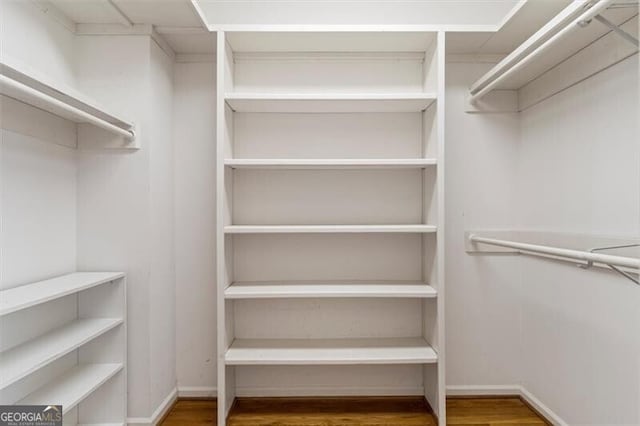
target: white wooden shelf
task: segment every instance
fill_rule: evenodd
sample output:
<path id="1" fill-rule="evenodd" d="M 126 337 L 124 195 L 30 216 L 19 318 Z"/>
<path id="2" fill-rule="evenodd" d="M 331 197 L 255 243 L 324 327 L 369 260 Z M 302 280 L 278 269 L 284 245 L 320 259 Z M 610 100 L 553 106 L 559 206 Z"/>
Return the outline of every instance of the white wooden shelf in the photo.
<path id="1" fill-rule="evenodd" d="M 94 101 L 72 89 L 61 85 L 50 78 L 9 57 L 3 57 L 0 67 L 0 94 L 17 100 L 73 122 L 90 124 L 119 135 L 130 141 L 135 138 L 134 129 L 134 124 L 108 111 Z"/>
<path id="2" fill-rule="evenodd" d="M 226 365 L 337 365 L 370 364 L 428 364 L 437 362 L 437 354 L 423 338 L 401 338 L 361 339 L 235 339 L 225 356 Z"/>
<path id="3" fill-rule="evenodd" d="M 437 161 L 435 158 L 418 158 L 414 159 L 225 159 L 225 166 L 235 169 L 249 168 L 250 169 L 356 169 L 360 168 L 373 169 L 381 169 L 424 168 L 436 165 Z"/>
<path id="4" fill-rule="evenodd" d="M 9 289 L 0 291 L 0 315 L 4 315 L 27 308 L 75 293 L 124 277 L 124 273 L 118 272 L 78 272 L 46 280 Z"/>
<path id="5" fill-rule="evenodd" d="M 427 109 L 436 99 L 436 95 L 432 93 L 384 93 L 374 94 L 368 93 L 364 94 L 352 93 L 311 93 L 307 94 L 299 93 L 227 93 L 225 97 L 226 102 L 235 112 L 314 113 L 367 112 L 418 112 Z"/>
<path id="6" fill-rule="evenodd" d="M 333 281 L 327 282 L 314 281 L 292 282 L 235 282 L 225 289 L 225 299 L 261 299 L 284 298 L 435 298 L 438 294 L 433 287 L 421 282 L 393 281 L 353 281 L 337 282 Z"/>
<path id="7" fill-rule="evenodd" d="M 103 318 L 97 319 L 80 319 L 1 353 L 0 358 L 0 388 L 5 388 L 31 373 L 56 360 L 123 323 L 123 319 Z"/>
<path id="8" fill-rule="evenodd" d="M 93 392 L 123 369 L 123 365 L 119 363 L 111 364 L 81 364 L 73 368 L 50 382 L 43 387 L 16 403 L 22 405 L 41 405 L 58 404 L 63 406 L 63 413 L 67 413 Z"/>
<path id="9" fill-rule="evenodd" d="M 228 225 L 224 227 L 225 234 L 241 234 L 286 233 L 433 233 L 437 232 L 437 227 L 432 225 L 426 225 L 417 224 L 413 225 Z"/>

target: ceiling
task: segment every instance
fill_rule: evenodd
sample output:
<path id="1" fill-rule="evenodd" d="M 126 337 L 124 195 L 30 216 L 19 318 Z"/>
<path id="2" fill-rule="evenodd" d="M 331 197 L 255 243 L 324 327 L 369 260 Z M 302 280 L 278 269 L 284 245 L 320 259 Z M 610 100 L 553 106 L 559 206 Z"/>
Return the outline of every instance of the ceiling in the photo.
<path id="1" fill-rule="evenodd" d="M 215 49 L 214 36 L 207 31 L 205 23 L 190 0 L 44 0 L 55 6 L 75 24 L 116 24 L 129 26 L 133 24 L 152 24 L 176 53 L 187 54 L 202 54 L 213 53 Z M 447 32 L 447 52 L 457 54 L 494 55 L 503 55 L 509 53 L 569 4 L 572 0 L 530 0 L 526 1 L 504 0 L 501 11 L 503 22 L 492 26 L 495 28 L 501 26 L 499 31 L 467 32 Z M 204 0 L 203 5 L 211 4 L 211 0 Z M 262 4 L 263 8 L 266 1 L 253 1 Z M 483 4 L 481 0 L 476 0 L 478 4 Z M 308 0 L 297 0 L 303 2 Z"/>

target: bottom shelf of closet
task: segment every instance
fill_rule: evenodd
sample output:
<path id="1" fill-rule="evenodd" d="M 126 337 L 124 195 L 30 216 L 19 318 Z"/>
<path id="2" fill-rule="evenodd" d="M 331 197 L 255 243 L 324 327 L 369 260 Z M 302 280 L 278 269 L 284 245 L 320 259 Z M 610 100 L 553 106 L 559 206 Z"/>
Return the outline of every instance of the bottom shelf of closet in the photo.
<path id="1" fill-rule="evenodd" d="M 62 375 L 57 377 L 41 388 L 32 393 L 17 403 L 20 405 L 46 405 L 53 404 L 62 405 L 64 414 L 71 410 L 92 393 L 123 369 L 123 365 L 119 363 L 82 364 L 75 367 Z"/>
<path id="2" fill-rule="evenodd" d="M 319 365 L 390 364 L 428 364 L 437 362 L 437 354 L 424 338 L 355 338 L 351 339 L 235 339 L 225 355 L 226 365 Z"/>

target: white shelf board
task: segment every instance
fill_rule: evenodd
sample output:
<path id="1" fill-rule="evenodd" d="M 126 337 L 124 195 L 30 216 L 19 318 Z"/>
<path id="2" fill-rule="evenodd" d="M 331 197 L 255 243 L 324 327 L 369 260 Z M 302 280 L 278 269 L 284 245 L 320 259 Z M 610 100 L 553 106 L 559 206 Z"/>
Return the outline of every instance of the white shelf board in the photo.
<path id="1" fill-rule="evenodd" d="M 315 281 L 289 282 L 235 282 L 225 289 L 225 299 L 261 299 L 284 298 L 435 298 L 438 294 L 433 287 L 421 282 L 397 281 L 346 281 L 342 282 L 332 281 L 325 282 Z"/>
<path id="2" fill-rule="evenodd" d="M 124 273 L 120 272 L 78 272 L 5 290 L 0 291 L 0 315 L 4 315 L 78 292 L 99 285 L 124 277 Z"/>
<path id="3" fill-rule="evenodd" d="M 228 105 L 236 112 L 311 113 L 371 112 L 418 112 L 427 109 L 436 99 L 436 93 L 381 93 L 377 94 L 367 93 L 363 94 L 353 93 L 292 93 L 227 93 L 225 99 Z"/>
<path id="4" fill-rule="evenodd" d="M 94 319 L 80 319 L 58 328 L 1 353 L 0 354 L 0 389 L 3 389 L 35 371 L 56 360 L 123 323 L 123 319 L 113 318 L 98 318 Z"/>
<path id="5" fill-rule="evenodd" d="M 551 46 L 538 57 L 496 86 L 494 90 L 516 90 L 521 88 L 583 49 L 610 32 L 612 30 L 594 20 L 585 27 L 577 28 L 574 32 L 559 40 Z M 617 8 L 607 9 L 603 14 L 607 19 L 617 25 L 621 25 L 629 20 L 639 12 L 637 8 L 631 7 L 627 8 Z M 541 35 L 533 44 L 538 46 L 557 31 Z M 492 69 L 479 80 L 495 78 Z M 569 16 L 576 18 L 584 9 L 578 8 L 576 12 Z"/>
<path id="6" fill-rule="evenodd" d="M 414 159 L 225 159 L 225 166 L 237 169 L 245 168 L 262 169 L 354 169 L 361 168 L 376 169 L 387 168 L 391 169 L 412 168 L 425 168 L 437 164 L 437 159 L 433 158 L 418 158 Z"/>
<path id="7" fill-rule="evenodd" d="M 72 88 L 63 85 L 51 78 L 51 76 L 38 71 L 12 57 L 4 55 L 0 64 L 0 74 L 52 97 L 124 129 L 129 129 L 133 127 L 133 123 L 109 111 L 90 98 Z M 19 93 L 7 87 L 0 85 L 0 92 L 5 95 L 34 106 L 59 116 L 75 122 L 84 122 L 84 119 L 45 103 L 24 93 Z"/>
<path id="8" fill-rule="evenodd" d="M 63 413 L 67 413 L 102 385 L 124 368 L 122 364 L 82 364 L 75 367 L 54 379 L 44 386 L 16 403 L 20 405 L 63 405 Z"/>
<path id="9" fill-rule="evenodd" d="M 236 339 L 226 353 L 225 358 L 226 365 L 327 365 L 382 364 L 424 364 L 437 362 L 437 354 L 423 338 L 401 338 L 357 339 Z"/>
<path id="10" fill-rule="evenodd" d="M 434 233 L 438 230 L 436 226 L 430 225 L 414 224 L 416 225 L 227 225 L 224 228 L 226 234 L 251 234 L 274 233 Z"/>

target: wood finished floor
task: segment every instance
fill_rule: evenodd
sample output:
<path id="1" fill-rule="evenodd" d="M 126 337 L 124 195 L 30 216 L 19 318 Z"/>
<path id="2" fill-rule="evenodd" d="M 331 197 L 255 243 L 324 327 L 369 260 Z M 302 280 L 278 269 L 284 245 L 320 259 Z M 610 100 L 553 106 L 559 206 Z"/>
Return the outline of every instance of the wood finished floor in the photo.
<path id="1" fill-rule="evenodd" d="M 228 426 L 421 426 L 435 426 L 436 422 L 420 398 L 350 398 L 328 399 L 290 398 L 243 398 L 238 400 L 229 418 Z M 447 400 L 448 425 L 483 426 L 538 426 L 548 424 L 518 398 L 456 398 Z M 182 400 L 177 402 L 160 426 L 215 426 L 216 402 L 204 400 Z"/>

